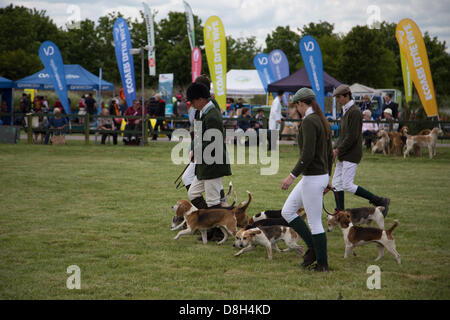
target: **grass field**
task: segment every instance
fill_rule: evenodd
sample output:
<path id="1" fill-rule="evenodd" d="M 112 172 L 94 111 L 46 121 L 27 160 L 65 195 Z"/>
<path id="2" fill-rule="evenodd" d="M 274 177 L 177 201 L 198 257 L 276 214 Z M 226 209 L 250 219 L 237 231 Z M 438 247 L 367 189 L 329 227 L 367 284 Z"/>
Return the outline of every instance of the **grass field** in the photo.
<path id="1" fill-rule="evenodd" d="M 335 299 L 340 295 L 345 299 L 450 299 L 449 247 L 450 233 L 450 148 L 439 148 L 437 158 L 429 160 L 426 152 L 422 158 L 407 158 L 366 154 L 358 169 L 355 182 L 380 195 L 391 197 L 391 207 L 385 223 L 388 229 L 396 218 L 401 223 L 394 233 L 398 252 L 403 256 L 400 266 L 388 251 L 382 260 L 374 262 L 378 252 L 374 244 L 356 248 L 357 256 L 344 260 L 344 243 L 339 228 L 327 234 L 331 274 L 316 274 L 298 267 L 301 260 L 294 252 L 276 253 L 270 262 L 263 247 L 236 258 L 231 238 L 222 247 L 210 242 L 205 246 L 194 236 L 185 236 L 174 242 L 175 231 L 169 231 L 172 214 L 171 206 L 179 199 L 187 197 L 185 190 L 176 191 L 173 182 L 184 166 L 171 164 L 170 153 L 174 143 L 155 142 L 144 148 L 106 145 L 84 145 L 83 141 L 69 141 L 69 145 L 58 147 L 26 144 L 22 141 L 19 145 L 0 145 L 0 299 Z M 280 209 L 289 193 L 280 189 L 280 183 L 296 163 L 298 152 L 295 146 L 282 144 L 280 152 L 280 168 L 277 175 L 263 176 L 259 174 L 260 165 L 232 165 L 233 176 L 224 179 L 224 186 L 232 179 L 240 202 L 247 199 L 246 190 L 250 190 L 254 198 L 248 212 L 251 216 L 263 209 Z M 81 272 L 81 290 L 70 290 L 66 287 L 67 267 L 77 265 Z M 369 290 L 365 284 L 368 278 L 367 267 L 377 265 L 381 270 L 381 289 Z M 346 207 L 368 206 L 367 201 L 346 193 Z M 325 205 L 330 211 L 334 206 L 333 195 L 325 196 Z"/>

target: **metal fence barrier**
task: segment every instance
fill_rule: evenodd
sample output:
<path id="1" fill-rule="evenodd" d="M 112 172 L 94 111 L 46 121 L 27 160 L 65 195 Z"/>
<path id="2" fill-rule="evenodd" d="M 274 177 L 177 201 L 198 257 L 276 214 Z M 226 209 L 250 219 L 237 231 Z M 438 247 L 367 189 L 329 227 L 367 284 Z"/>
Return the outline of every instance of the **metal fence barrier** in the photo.
<path id="1" fill-rule="evenodd" d="M 148 144 L 148 138 L 153 135 L 164 134 L 170 136 L 175 129 L 180 128 L 190 129 L 189 119 L 185 117 L 176 118 L 172 117 L 151 117 L 147 115 L 144 117 L 143 130 L 142 127 L 131 130 L 115 129 L 117 130 L 102 130 L 97 128 L 97 118 L 110 118 L 114 121 L 115 118 L 125 119 L 126 122 L 131 119 L 142 119 L 142 116 L 88 115 L 68 114 L 70 115 L 61 115 L 69 120 L 67 126 L 64 131 L 65 135 L 76 134 L 84 134 L 86 144 L 90 144 L 90 135 L 94 134 L 95 136 L 107 133 L 121 135 L 125 136 L 129 134 L 137 136 L 141 138 L 144 144 Z M 35 127 L 38 123 L 38 117 L 49 117 L 53 116 L 52 114 L 36 113 L 20 114 L 22 113 L 0 113 L 0 119 L 10 118 L 11 125 L 17 124 L 23 128 L 27 134 L 29 144 L 33 143 L 33 133 L 40 133 L 51 134 L 58 129 L 42 128 Z M 450 122 L 425 120 L 396 120 L 387 122 L 385 121 L 376 120 L 367 122 L 380 124 L 389 126 L 389 131 L 407 125 L 410 129 L 409 133 L 413 135 L 418 133 L 421 129 L 428 128 L 439 127 L 443 130 L 444 135 L 438 137 L 439 140 L 450 139 Z M 253 118 L 224 118 L 224 128 L 236 128 L 240 121 L 246 121 L 253 122 L 262 121 L 264 130 L 268 128 L 268 118 L 257 119 Z M 282 134 L 284 127 L 287 122 L 301 122 L 301 119 L 293 119 L 285 118 L 282 122 L 279 139 L 296 137 L 296 134 Z M 339 128 L 340 120 L 327 119 L 332 127 L 333 138 L 339 137 Z M 167 130 L 155 130 L 155 126 L 150 125 L 153 119 L 156 121 L 161 120 L 170 125 Z"/>

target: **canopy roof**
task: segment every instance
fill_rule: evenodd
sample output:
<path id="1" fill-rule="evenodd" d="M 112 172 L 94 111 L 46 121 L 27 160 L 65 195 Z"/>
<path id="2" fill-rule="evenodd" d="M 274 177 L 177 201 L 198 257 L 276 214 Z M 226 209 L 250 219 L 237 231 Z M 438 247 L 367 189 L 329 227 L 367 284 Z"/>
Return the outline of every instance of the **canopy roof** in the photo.
<path id="1" fill-rule="evenodd" d="M 281 90 L 288 92 L 295 92 L 303 87 L 312 88 L 308 77 L 307 72 L 305 67 L 304 67 L 289 76 L 272 83 L 268 85 L 268 91 L 275 92 Z M 324 82 L 325 92 L 331 92 L 342 83 L 337 80 L 324 71 L 323 74 L 324 78 Z"/>
<path id="2" fill-rule="evenodd" d="M 373 95 L 377 93 L 377 90 L 376 90 L 372 88 L 358 83 L 355 83 L 350 86 L 350 89 L 353 95 Z"/>
<path id="3" fill-rule="evenodd" d="M 12 88 L 13 84 L 13 81 L 6 78 L 0 76 L 0 88 Z"/>
<path id="4" fill-rule="evenodd" d="M 74 91 L 84 91 L 99 90 L 99 77 L 91 73 L 78 64 L 72 65 L 64 65 L 66 76 L 67 89 Z M 34 74 L 14 82 L 14 88 L 26 88 L 46 90 L 54 90 L 54 87 L 50 78 L 50 76 L 44 69 Z M 101 91 L 110 91 L 114 90 L 114 85 L 102 79 L 101 84 Z"/>
<path id="5" fill-rule="evenodd" d="M 227 72 L 227 97 L 247 97 L 255 95 L 266 95 L 263 85 L 259 77 L 257 70 L 253 69 L 232 69 Z M 211 85 L 211 86 L 213 90 L 213 85 Z"/>

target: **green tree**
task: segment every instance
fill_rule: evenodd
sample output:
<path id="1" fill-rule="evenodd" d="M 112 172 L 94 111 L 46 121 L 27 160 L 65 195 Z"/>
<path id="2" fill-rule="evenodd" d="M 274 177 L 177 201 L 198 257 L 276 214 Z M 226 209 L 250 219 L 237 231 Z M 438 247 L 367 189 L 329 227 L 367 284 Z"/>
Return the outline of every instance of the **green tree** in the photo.
<path id="1" fill-rule="evenodd" d="M 174 73 L 174 84 L 182 87 L 191 82 L 191 51 L 187 33 L 186 17 L 184 13 L 180 12 L 169 12 L 168 17 L 161 20 L 158 25 L 159 32 L 155 39 L 156 45 L 156 63 L 157 73 Z M 194 15 L 195 34 L 196 44 L 200 49 L 203 45 L 203 29 L 201 26 L 201 21 L 198 17 Z M 206 57 L 202 51 L 202 65 L 203 73 L 207 70 Z"/>
<path id="2" fill-rule="evenodd" d="M 0 70 L 3 76 L 16 80 L 39 70 L 42 66 L 38 54 L 39 47 L 43 41 L 50 40 L 61 46 L 62 32 L 46 14 L 44 10 L 40 11 L 19 6 L 13 6 L 12 4 L 4 8 L 0 8 L 0 37 L 2 40 L 0 43 L 0 54 L 1 52 Z"/>
<path id="3" fill-rule="evenodd" d="M 235 39 L 228 35 L 227 40 L 227 66 L 228 70 L 235 69 L 254 69 L 253 59 L 262 49 L 256 43 L 256 37 L 241 38 Z"/>
<path id="4" fill-rule="evenodd" d="M 366 26 L 354 26 L 351 30 L 343 39 L 342 44 L 342 58 L 339 70 L 340 80 L 350 84 L 357 82 L 376 88 L 388 88 L 393 86 L 393 79 L 397 65 L 396 65 L 394 53 L 382 46 L 382 40 L 379 32 Z"/>
<path id="5" fill-rule="evenodd" d="M 30 54 L 21 49 L 14 50 L 4 51 L 0 53 L 0 74 L 5 77 L 10 79 L 17 80 L 34 73 L 37 72 L 43 68 L 39 56 L 35 54 Z"/>
<path id="6" fill-rule="evenodd" d="M 265 40 L 266 46 L 265 52 L 268 53 L 276 49 L 282 50 L 286 55 L 289 62 L 289 68 L 291 74 L 301 68 L 303 64 L 300 53 L 299 48 L 300 35 L 297 33 L 291 30 L 289 26 L 283 27 L 279 26 L 270 34 L 268 34 Z"/>

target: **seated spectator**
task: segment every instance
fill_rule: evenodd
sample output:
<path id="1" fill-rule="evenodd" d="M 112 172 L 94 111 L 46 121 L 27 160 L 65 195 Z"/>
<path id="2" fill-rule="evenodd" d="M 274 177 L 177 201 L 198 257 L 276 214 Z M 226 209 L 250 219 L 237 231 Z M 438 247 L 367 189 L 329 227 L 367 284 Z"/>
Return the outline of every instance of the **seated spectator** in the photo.
<path id="1" fill-rule="evenodd" d="M 48 144 L 49 139 L 51 134 L 52 135 L 56 135 L 57 136 L 63 134 L 65 131 L 66 126 L 68 122 L 66 118 L 62 116 L 62 112 L 59 108 L 55 108 L 53 111 L 53 117 L 49 117 L 49 124 L 48 124 L 50 131 L 48 131 L 45 137 L 45 144 Z"/>
<path id="2" fill-rule="evenodd" d="M 248 130 L 251 126 L 250 124 L 250 120 L 238 120 L 238 127 L 244 131 L 244 132 Z M 240 118 L 245 118 L 250 119 L 251 117 L 249 108 L 243 108 L 242 111 Z"/>
<path id="3" fill-rule="evenodd" d="M 392 122 L 396 120 L 393 117 L 393 113 L 392 109 L 388 108 L 387 108 L 383 110 L 383 119 L 380 121 L 382 121 L 379 126 L 379 130 L 385 130 L 386 132 L 393 131 L 397 131 L 400 124 Z"/>
<path id="4" fill-rule="evenodd" d="M 0 107 L 0 113 L 7 113 L 8 111 L 8 106 L 6 100 L 3 100 L 3 101 Z M 6 124 L 8 119 L 8 117 L 6 116 L 1 116 L 0 120 L 1 122 L 1 124 Z"/>
<path id="5" fill-rule="evenodd" d="M 361 112 L 368 110 L 372 112 L 373 107 L 371 103 L 370 98 L 368 95 L 365 95 L 364 94 L 362 103 L 360 104 L 360 108 Z"/>
<path id="6" fill-rule="evenodd" d="M 127 123 L 125 127 L 125 131 L 136 131 L 138 133 L 126 132 L 123 140 L 126 145 L 130 144 L 134 145 L 138 145 L 140 140 L 142 128 L 142 122 L 140 117 L 135 119 L 126 119 Z M 141 104 L 139 100 L 133 100 L 133 105 L 127 109 L 124 115 L 127 116 L 142 116 L 142 108 Z"/>
<path id="7" fill-rule="evenodd" d="M 98 124 L 97 129 L 101 130 L 110 131 L 115 131 L 116 127 L 114 122 L 112 118 L 106 118 L 100 117 L 96 119 Z M 117 134 L 116 132 L 113 132 L 109 133 L 101 133 L 102 135 L 101 144 L 105 144 L 106 139 L 109 134 L 113 137 L 113 141 L 114 145 L 117 145 Z M 104 116 L 108 116 L 110 115 L 109 110 L 108 108 L 103 108 L 100 114 Z"/>
<path id="8" fill-rule="evenodd" d="M 260 109 L 258 109 L 256 114 L 254 118 L 256 120 L 251 121 L 251 127 L 256 130 L 262 129 L 264 125 L 263 120 L 264 119 L 265 119 L 264 111 L 261 107 Z"/>
<path id="9" fill-rule="evenodd" d="M 118 97 L 114 97 L 111 101 L 111 102 L 109 106 L 109 114 L 112 115 L 116 116 L 114 119 L 115 126 L 118 128 L 120 128 L 122 122 L 122 118 L 120 117 L 123 113 L 121 111 L 119 104 L 119 99 Z"/>
<path id="10" fill-rule="evenodd" d="M 370 150 L 372 142 L 375 138 L 379 128 L 378 127 L 377 123 L 373 122 L 366 122 L 374 119 L 371 116 L 372 114 L 370 110 L 367 109 L 362 112 L 363 117 L 362 132 L 362 134 L 364 139 L 364 143 L 367 149 Z"/>
<path id="11" fill-rule="evenodd" d="M 161 99 L 161 95 L 162 94 L 159 93 L 155 94 L 155 96 L 150 99 L 149 112 L 150 116 L 153 117 L 164 117 L 165 115 L 165 101 Z M 158 135 L 158 131 L 157 131 L 159 128 L 159 131 L 167 130 L 168 128 L 167 124 L 166 123 L 165 124 L 163 119 L 157 119 L 155 126 L 153 129 L 153 135 L 152 140 L 157 140 Z M 170 140 L 170 136 L 169 134 L 169 138 Z"/>
<path id="12" fill-rule="evenodd" d="M 34 139 L 34 143 L 38 144 L 38 143 L 42 144 L 44 143 L 44 139 L 46 135 L 46 129 L 48 125 L 48 122 L 47 117 L 45 117 L 41 115 L 37 117 L 38 122 L 36 126 L 33 125 Z M 37 114 L 41 114 L 49 112 L 47 111 L 49 110 L 44 110 L 42 104 L 42 99 L 40 96 L 36 96 L 35 101 L 34 99 L 32 113 Z M 38 142 L 38 138 L 40 134 L 40 137 L 41 135 L 40 142 Z M 35 120 L 35 117 L 32 118 Z M 33 120 L 32 123 L 34 122 Z"/>

